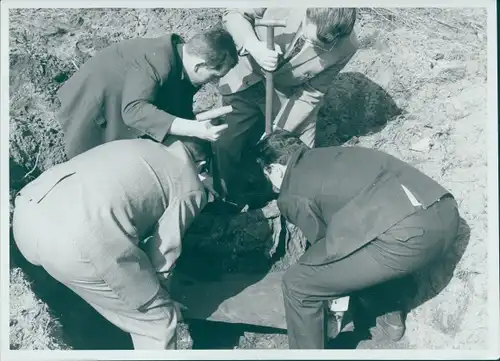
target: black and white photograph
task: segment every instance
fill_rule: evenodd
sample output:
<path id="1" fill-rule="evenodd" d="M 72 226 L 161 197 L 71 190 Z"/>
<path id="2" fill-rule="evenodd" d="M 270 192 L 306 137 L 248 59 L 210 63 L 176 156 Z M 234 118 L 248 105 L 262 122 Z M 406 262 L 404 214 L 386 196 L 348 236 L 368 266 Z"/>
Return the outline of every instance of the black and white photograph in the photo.
<path id="1" fill-rule="evenodd" d="M 262 1 L 240 3 L 236 1 L 10 1 L 2 2 L 1 256 L 2 359 L 131 360 L 274 358 L 387 358 L 497 359 L 500 355 L 499 282 L 496 2 L 485 0 L 427 5 L 314 1 L 309 4 Z"/>

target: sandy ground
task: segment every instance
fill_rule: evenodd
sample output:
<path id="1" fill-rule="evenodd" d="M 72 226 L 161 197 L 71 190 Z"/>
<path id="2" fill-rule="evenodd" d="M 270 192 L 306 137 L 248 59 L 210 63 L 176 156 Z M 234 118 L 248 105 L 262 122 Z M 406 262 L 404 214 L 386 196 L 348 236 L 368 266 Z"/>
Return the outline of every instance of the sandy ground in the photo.
<path id="1" fill-rule="evenodd" d="M 487 279 L 487 166 L 486 11 L 482 9 L 362 9 L 357 27 L 363 47 L 333 83 L 319 121 L 319 145 L 334 144 L 355 145 L 380 149 L 409 162 L 450 189 L 458 200 L 462 219 L 460 238 L 450 255 L 417 276 L 421 286 L 408 318 L 406 335 L 400 342 L 379 344 L 368 340 L 358 343 L 357 348 L 456 349 L 484 349 L 488 338 Z M 155 36 L 167 31 L 175 31 L 187 37 L 219 20 L 219 9 L 126 10 L 88 9 L 21 9 L 10 11 L 10 116 L 10 154 L 11 192 L 15 191 L 46 168 L 63 160 L 60 133 L 53 116 L 58 104 L 54 97 L 56 88 L 97 50 L 113 42 L 137 36 Z M 122 345 L 128 342 L 125 336 L 101 320 L 77 317 L 82 312 L 89 312 L 87 306 L 64 291 L 40 270 L 30 268 L 13 249 L 11 255 L 10 333 L 12 349 L 54 349 L 113 348 L 112 339 Z M 195 323 L 189 333 L 185 324 L 180 327 L 178 348 L 287 348 L 286 335 L 215 324 Z M 213 86 L 207 86 L 197 97 L 196 110 L 207 109 L 221 102 Z M 217 333 L 218 342 L 192 344 L 196 334 Z M 100 324 L 110 339 L 85 335 L 84 329 Z M 66 306 L 54 301 L 55 291 Z M 72 312 L 67 315 L 69 302 Z"/>

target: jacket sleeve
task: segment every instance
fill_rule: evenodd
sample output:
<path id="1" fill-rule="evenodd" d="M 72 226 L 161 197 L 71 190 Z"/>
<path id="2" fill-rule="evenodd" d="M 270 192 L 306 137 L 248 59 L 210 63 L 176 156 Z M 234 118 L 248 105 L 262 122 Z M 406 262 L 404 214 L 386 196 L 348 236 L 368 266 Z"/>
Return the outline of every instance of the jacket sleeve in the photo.
<path id="1" fill-rule="evenodd" d="M 145 57 L 134 63 L 136 64 L 127 71 L 124 87 L 122 94 L 122 117 L 124 122 L 128 127 L 135 128 L 159 142 L 163 141 L 166 136 L 169 132 L 172 122 L 176 117 L 156 107 L 153 103 L 156 95 L 163 82 L 168 76 L 170 70 L 170 66 L 166 65 L 160 70 L 156 69 Z"/>
<path id="2" fill-rule="evenodd" d="M 174 265 L 181 252 L 181 241 L 186 231 L 190 226 L 195 218 L 203 209 L 207 203 L 207 198 L 205 190 L 196 190 L 171 200 L 169 205 L 159 221 L 156 229 L 151 238 L 146 242 L 145 249 L 162 284 L 167 280 Z"/>
<path id="3" fill-rule="evenodd" d="M 305 197 L 295 196 L 287 196 L 287 197 L 278 201 L 279 208 L 282 215 L 290 222 L 299 228 L 310 244 L 313 244 L 325 236 L 326 228 L 324 221 L 321 216 L 321 212 L 315 203 Z"/>
<path id="4" fill-rule="evenodd" d="M 222 20 L 224 26 L 234 39 L 239 55 L 243 56 L 247 54 L 246 50 L 244 46 L 249 34 L 255 35 L 254 26 L 256 19 L 261 19 L 264 15 L 266 8 L 242 8 L 238 9 L 234 8 L 224 10 Z"/>

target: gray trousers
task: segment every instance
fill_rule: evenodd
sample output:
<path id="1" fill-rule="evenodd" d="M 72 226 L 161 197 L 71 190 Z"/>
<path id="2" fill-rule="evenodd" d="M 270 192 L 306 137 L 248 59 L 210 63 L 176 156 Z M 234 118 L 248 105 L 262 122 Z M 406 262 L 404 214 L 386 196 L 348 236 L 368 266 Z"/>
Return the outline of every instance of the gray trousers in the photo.
<path id="1" fill-rule="evenodd" d="M 282 285 L 290 349 L 324 349 L 327 339 L 325 324 L 325 301 L 354 293 L 405 276 L 418 270 L 447 251 L 456 238 L 458 230 L 459 218 L 456 201 L 451 197 L 445 197 L 425 210 L 421 209 L 414 214 L 406 218 L 367 245 L 343 259 L 322 266 L 309 266 L 298 263 L 290 267 L 284 275 Z M 386 293 L 385 298 L 390 302 L 391 295 Z"/>
<path id="2" fill-rule="evenodd" d="M 20 251 L 27 260 L 34 265 L 43 267 L 52 277 L 70 289 L 84 300 L 111 323 L 130 334 L 135 349 L 176 349 L 176 329 L 178 317 L 174 303 L 165 289 L 161 288 L 153 299 L 139 309 L 129 307 L 122 299 L 104 280 L 96 270 L 91 259 L 85 257 L 75 243 L 75 236 L 72 232 L 62 225 L 52 212 L 59 207 L 64 206 L 66 192 L 51 191 L 51 197 L 38 204 L 27 196 L 21 195 L 16 196 L 13 223 L 14 239 Z M 151 282 L 159 282 L 155 273 L 151 272 Z M 95 330 L 88 330 L 84 332 L 95 332 Z"/>

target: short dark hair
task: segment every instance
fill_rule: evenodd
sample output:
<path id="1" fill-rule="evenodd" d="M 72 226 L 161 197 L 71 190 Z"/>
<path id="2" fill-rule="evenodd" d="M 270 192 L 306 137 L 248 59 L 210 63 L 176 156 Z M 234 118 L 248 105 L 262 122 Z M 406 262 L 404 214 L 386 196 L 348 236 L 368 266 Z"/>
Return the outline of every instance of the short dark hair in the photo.
<path id="1" fill-rule="evenodd" d="M 356 20 L 356 8 L 307 8 L 306 15 L 309 21 L 317 26 L 317 34 L 318 40 L 327 43 L 331 43 L 347 36 L 350 35 L 354 27 Z"/>
<path id="2" fill-rule="evenodd" d="M 254 152 L 255 160 L 256 158 L 258 164 L 264 169 L 268 168 L 272 164 L 280 164 L 286 166 L 292 155 L 299 149 L 307 146 L 295 135 L 289 131 L 278 129 L 267 135 L 263 139 L 259 141 L 255 147 Z"/>
<path id="3" fill-rule="evenodd" d="M 212 150 L 211 143 L 208 141 L 193 137 L 184 136 L 176 135 L 169 135 L 163 143 L 163 144 L 168 145 L 173 143 L 176 141 L 181 141 L 187 150 L 189 155 L 193 161 L 193 162 L 208 161 L 211 159 L 213 153 Z"/>
<path id="4" fill-rule="evenodd" d="M 204 59 L 206 64 L 210 68 L 221 69 L 225 66 L 232 68 L 238 63 L 238 57 L 237 50 L 233 37 L 220 25 L 216 25 L 205 31 L 197 33 L 186 42 L 186 50 L 189 54 L 198 56 Z"/>

